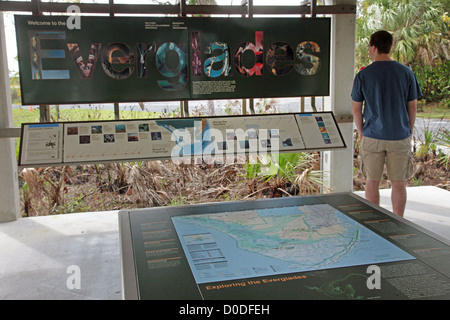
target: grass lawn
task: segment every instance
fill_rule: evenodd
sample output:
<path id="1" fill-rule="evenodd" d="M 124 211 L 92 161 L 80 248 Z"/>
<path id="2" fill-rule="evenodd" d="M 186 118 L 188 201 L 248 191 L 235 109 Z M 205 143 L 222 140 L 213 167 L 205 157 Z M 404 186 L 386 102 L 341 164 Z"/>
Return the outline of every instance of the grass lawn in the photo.
<path id="1" fill-rule="evenodd" d="M 55 107 L 51 107 L 51 121 L 65 122 L 66 121 L 89 121 L 110 120 L 114 120 L 114 110 L 104 110 L 96 108 L 88 109 L 75 108 L 71 109 L 60 109 L 58 118 L 57 112 Z M 39 108 L 25 107 L 19 109 L 13 109 L 13 121 L 14 127 L 20 127 L 22 123 L 30 123 L 39 122 L 40 115 Z M 160 115 L 158 112 L 142 111 L 120 111 L 120 115 L 121 119 L 137 119 L 156 118 Z"/>
<path id="2" fill-rule="evenodd" d="M 51 115 L 52 121 L 58 121 L 62 122 L 67 121 L 87 121 L 110 120 L 114 120 L 114 110 L 104 110 L 96 108 L 86 109 L 77 108 L 69 109 L 60 109 L 59 118 L 55 107 L 51 107 Z M 439 119 L 450 119 L 450 100 L 439 102 L 425 103 L 419 100 L 418 107 L 418 112 L 417 116 L 422 118 Z M 20 127 L 22 123 L 28 123 L 39 122 L 40 115 L 38 108 L 31 108 L 26 106 L 20 109 L 13 109 L 13 119 L 14 127 Z M 161 113 L 146 111 L 120 111 L 120 119 L 139 119 L 158 118 Z"/>
<path id="3" fill-rule="evenodd" d="M 422 101 L 419 101 L 418 106 L 418 111 L 417 116 L 422 118 L 429 119 L 427 118 L 438 119 L 450 119 L 450 100 L 445 101 L 441 102 L 423 103 Z"/>

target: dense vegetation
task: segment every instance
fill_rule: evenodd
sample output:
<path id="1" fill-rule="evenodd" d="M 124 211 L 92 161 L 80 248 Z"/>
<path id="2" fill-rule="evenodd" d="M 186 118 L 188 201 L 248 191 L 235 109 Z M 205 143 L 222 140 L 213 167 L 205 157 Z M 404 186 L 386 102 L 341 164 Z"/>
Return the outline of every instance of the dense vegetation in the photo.
<path id="1" fill-rule="evenodd" d="M 422 99 L 426 101 L 438 101 L 445 100 L 448 107 L 449 100 L 450 80 L 449 76 L 450 59 L 449 18 L 448 13 L 450 1 L 446 0 L 364 0 L 358 2 L 358 17 L 356 25 L 356 70 L 370 63 L 367 53 L 367 47 L 370 35 L 375 31 L 383 29 L 392 33 L 394 38 L 394 45 L 391 53 L 392 58 L 412 68 L 415 72 L 424 94 Z"/>

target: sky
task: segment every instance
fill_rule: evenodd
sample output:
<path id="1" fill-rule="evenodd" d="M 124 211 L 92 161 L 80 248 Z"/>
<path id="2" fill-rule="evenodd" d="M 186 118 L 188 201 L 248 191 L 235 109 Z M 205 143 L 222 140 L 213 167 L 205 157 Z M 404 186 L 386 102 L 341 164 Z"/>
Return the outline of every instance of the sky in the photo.
<path id="1" fill-rule="evenodd" d="M 17 55 L 17 51 L 15 34 L 14 21 L 14 14 L 10 12 L 6 12 L 4 15 L 5 31 L 7 47 L 7 51 L 8 65 L 10 73 L 18 72 L 18 63 L 16 59 Z M 281 0 L 277 1 L 271 0 L 253 0 L 253 5 L 298 5 L 301 0 Z M 151 3 L 151 0 L 115 0 L 114 2 L 118 4 L 121 3 L 147 4 Z M 222 5 L 239 5 L 241 2 L 241 0 L 216 0 L 217 4 Z M 110 0 L 90 0 L 92 1 L 85 0 L 81 2 L 92 3 L 92 2 L 99 3 L 108 3 Z M 43 2 L 48 2 L 48 0 L 43 0 Z M 169 0 L 172 2 L 174 0 Z"/>
<path id="2" fill-rule="evenodd" d="M 6 40 L 7 51 L 8 65 L 10 72 L 18 72 L 18 64 L 16 59 L 17 53 L 16 40 L 15 36 L 15 32 L 13 20 L 13 15 L 10 13 L 4 13 L 5 32 Z"/>

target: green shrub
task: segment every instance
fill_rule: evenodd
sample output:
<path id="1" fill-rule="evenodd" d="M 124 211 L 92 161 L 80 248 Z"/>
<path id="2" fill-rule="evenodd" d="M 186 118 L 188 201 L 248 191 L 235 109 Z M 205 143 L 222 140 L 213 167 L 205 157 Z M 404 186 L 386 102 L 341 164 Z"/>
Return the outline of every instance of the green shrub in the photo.
<path id="1" fill-rule="evenodd" d="M 428 102 L 444 100 L 448 100 L 450 97 L 450 80 L 449 76 L 450 70 L 450 61 L 445 61 L 447 62 L 434 66 L 417 66 L 413 68 L 414 71 L 420 86 L 422 90 L 423 95 L 422 99 L 426 100 Z"/>

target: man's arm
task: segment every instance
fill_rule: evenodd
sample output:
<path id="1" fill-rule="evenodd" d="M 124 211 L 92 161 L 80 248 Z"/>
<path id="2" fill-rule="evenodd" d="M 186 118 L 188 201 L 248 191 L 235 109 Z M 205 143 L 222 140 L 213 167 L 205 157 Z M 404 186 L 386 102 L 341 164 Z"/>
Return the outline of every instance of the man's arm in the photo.
<path id="1" fill-rule="evenodd" d="M 354 120 L 355 123 L 360 137 L 362 137 L 363 119 L 362 110 L 363 102 L 352 101 L 352 109 Z"/>
<path id="2" fill-rule="evenodd" d="M 414 128 L 416 118 L 417 110 L 417 99 L 414 100 L 410 101 L 407 103 L 407 107 L 409 118 L 409 122 L 411 133 L 412 136 Z"/>

